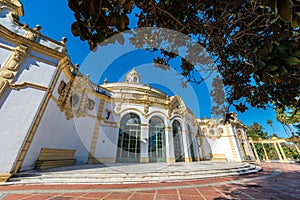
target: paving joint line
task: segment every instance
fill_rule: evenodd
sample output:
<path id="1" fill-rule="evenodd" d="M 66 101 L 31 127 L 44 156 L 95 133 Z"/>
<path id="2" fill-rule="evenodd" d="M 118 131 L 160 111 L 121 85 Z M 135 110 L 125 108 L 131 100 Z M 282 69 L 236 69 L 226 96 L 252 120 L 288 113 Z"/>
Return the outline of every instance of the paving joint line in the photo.
<path id="1" fill-rule="evenodd" d="M 7 193 L 3 192 L 1 192 L 0 195 L 0 200 L 4 199 L 6 197 Z"/>
<path id="2" fill-rule="evenodd" d="M 2 191 L 2 193 L 9 194 L 23 194 L 42 193 L 73 193 L 94 192 L 111 192 L 109 193 L 116 192 L 137 192 L 141 191 L 162 190 L 167 190 L 176 189 L 174 190 L 181 189 L 196 188 L 212 186 L 219 186 L 227 184 L 241 184 L 253 181 L 262 180 L 263 180 L 277 176 L 281 174 L 280 170 L 277 169 L 271 174 L 258 177 L 241 179 L 242 180 L 236 180 L 226 181 L 214 183 L 196 184 L 175 186 L 160 186 L 156 187 L 124 188 L 115 188 L 111 189 L 107 188 L 99 189 L 84 189 L 52 190 L 6 190 Z"/>

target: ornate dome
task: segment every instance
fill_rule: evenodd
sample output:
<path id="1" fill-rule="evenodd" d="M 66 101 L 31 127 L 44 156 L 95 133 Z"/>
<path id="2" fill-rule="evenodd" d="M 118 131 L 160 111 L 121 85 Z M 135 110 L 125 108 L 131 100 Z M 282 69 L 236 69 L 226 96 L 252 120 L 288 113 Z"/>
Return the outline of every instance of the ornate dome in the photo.
<path id="1" fill-rule="evenodd" d="M 136 70 L 134 67 L 126 76 L 126 82 L 133 83 L 139 83 L 140 81 L 140 75 Z"/>

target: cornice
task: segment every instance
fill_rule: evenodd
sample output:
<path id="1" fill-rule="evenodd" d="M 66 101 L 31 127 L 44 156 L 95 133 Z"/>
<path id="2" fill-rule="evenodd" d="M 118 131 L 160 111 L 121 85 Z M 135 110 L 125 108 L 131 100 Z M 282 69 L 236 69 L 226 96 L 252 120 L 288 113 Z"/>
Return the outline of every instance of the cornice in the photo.
<path id="1" fill-rule="evenodd" d="M 47 91 L 48 89 L 47 87 L 36 84 L 31 83 L 27 82 L 23 82 L 21 83 L 17 83 L 8 85 L 10 86 L 10 88 L 18 90 L 21 89 L 28 87 L 38 89 L 43 91 Z"/>
<path id="2" fill-rule="evenodd" d="M 62 53 L 50 48 L 26 38 L 15 33 L 9 30 L 2 25 L 0 23 L 0 36 L 5 39 L 17 45 L 24 45 L 28 47 L 29 49 L 51 57 L 55 59 L 59 60 L 66 56 L 66 54 Z M 45 37 L 43 35 L 42 37 L 47 39 L 49 39 Z M 57 42 L 54 43 L 58 44 Z"/>

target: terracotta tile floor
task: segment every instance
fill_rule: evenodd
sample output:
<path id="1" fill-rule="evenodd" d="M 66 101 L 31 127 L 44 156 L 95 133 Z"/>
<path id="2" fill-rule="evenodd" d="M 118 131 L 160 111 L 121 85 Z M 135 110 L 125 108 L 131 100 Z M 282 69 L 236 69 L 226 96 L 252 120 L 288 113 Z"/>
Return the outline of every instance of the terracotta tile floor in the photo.
<path id="1" fill-rule="evenodd" d="M 300 199 L 300 164 L 262 163 L 263 171 L 255 174 L 200 180 L 185 181 L 173 183 L 140 184 L 90 185 L 82 185 L 78 184 L 74 185 L 22 185 L 0 186 L 0 199 L 11 200 L 65 200 L 89 200 L 96 199 L 115 200 L 119 199 L 136 200 L 146 200 L 151 199 L 164 200 L 175 200 L 179 199 L 184 200 L 199 200 L 204 199 L 208 200 L 237 199 L 283 199 L 285 200 Z M 275 173 L 275 170 L 280 170 L 281 173 Z"/>

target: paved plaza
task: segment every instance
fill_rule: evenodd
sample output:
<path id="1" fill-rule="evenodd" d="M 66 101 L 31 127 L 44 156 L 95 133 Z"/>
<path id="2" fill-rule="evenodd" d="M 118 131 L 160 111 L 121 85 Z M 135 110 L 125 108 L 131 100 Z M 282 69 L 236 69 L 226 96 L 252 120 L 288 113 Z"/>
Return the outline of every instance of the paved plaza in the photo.
<path id="1" fill-rule="evenodd" d="M 267 163 L 259 164 L 263 169 L 262 171 L 255 173 L 226 176 L 227 177 L 216 177 L 200 179 L 191 179 L 174 182 L 162 181 L 154 183 L 118 184 L 82 184 L 78 183 L 74 184 L 69 183 L 59 184 L 45 182 L 37 184 L 13 183 L 13 182 L 0 186 L 0 199 L 26 199 L 61 200 L 76 199 L 80 200 L 97 199 L 125 199 L 136 200 L 159 199 L 164 199 L 168 200 L 177 199 L 185 199 L 189 200 L 196 199 L 216 199 L 214 200 L 229 199 L 300 199 L 300 164 Z M 177 168 L 184 173 L 183 166 Z M 128 170 L 132 170 L 133 167 L 128 166 Z M 164 169 L 158 169 L 163 171 Z"/>

